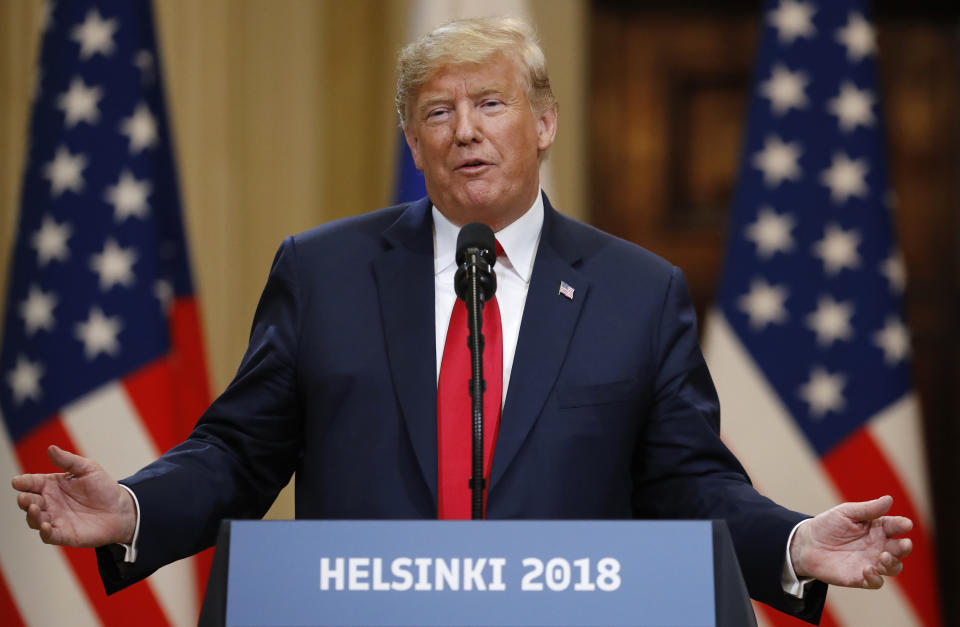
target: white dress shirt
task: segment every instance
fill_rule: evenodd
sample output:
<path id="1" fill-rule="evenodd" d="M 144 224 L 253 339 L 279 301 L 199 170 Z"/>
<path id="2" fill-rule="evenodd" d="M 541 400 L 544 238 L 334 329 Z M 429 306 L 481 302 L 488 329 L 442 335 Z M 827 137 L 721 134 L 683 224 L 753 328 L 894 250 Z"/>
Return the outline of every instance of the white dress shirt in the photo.
<path id="1" fill-rule="evenodd" d="M 503 352 L 503 379 L 501 404 L 505 401 L 518 338 L 519 330 L 544 216 L 543 196 L 539 192 L 531 208 L 518 219 L 494 235 L 505 253 L 498 257 L 494 267 L 497 280 L 496 296 L 501 316 Z M 438 380 L 447 331 L 456 298 L 454 279 L 457 267 L 455 262 L 456 244 L 460 228 L 452 223 L 434 206 L 432 210 L 434 227 L 436 367 Z"/>

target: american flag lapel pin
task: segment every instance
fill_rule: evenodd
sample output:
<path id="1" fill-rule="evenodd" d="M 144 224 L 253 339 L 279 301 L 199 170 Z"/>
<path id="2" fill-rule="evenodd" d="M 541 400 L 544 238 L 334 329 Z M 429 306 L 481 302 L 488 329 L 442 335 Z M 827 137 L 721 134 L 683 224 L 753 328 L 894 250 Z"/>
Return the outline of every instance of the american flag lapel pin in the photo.
<path id="1" fill-rule="evenodd" d="M 574 288 L 568 284 L 564 281 L 561 281 L 559 289 L 559 294 L 564 296 L 569 299 L 572 300 L 574 296 Z"/>

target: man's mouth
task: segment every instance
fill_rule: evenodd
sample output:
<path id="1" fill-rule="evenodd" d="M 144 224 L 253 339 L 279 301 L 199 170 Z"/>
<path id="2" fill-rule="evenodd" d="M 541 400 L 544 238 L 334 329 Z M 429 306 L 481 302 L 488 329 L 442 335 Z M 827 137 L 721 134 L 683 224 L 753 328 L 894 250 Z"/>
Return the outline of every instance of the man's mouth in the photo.
<path id="1" fill-rule="evenodd" d="M 491 164 L 481 159 L 472 159 L 470 160 L 466 160 L 457 166 L 457 170 L 469 172 L 478 170 L 483 167 Z"/>

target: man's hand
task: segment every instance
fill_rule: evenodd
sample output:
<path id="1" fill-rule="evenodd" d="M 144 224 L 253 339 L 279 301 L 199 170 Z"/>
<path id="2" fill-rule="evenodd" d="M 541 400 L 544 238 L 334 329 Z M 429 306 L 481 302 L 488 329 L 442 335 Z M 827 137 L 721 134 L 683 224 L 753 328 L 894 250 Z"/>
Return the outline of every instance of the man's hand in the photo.
<path id="1" fill-rule="evenodd" d="M 49 458 L 64 473 L 18 475 L 12 479 L 12 486 L 18 491 L 17 500 L 19 507 L 26 512 L 26 520 L 30 528 L 38 530 L 44 543 L 76 547 L 96 547 L 114 543 L 132 543 L 136 525 L 136 508 L 131 495 L 105 472 L 100 465 L 89 459 L 73 454 L 51 445 L 47 451 Z"/>
<path id="2" fill-rule="evenodd" d="M 871 501 L 843 503 L 801 524 L 794 535 L 790 548 L 790 556 L 798 577 L 811 577 L 830 584 L 852 587 L 876 589 L 883 585 L 883 576 L 895 576 L 903 570 L 901 560 L 912 551 L 912 541 L 907 538 L 896 538 L 912 530 L 913 524 L 910 519 L 897 516 L 884 516 L 894 502 L 891 496 L 885 496 Z"/>

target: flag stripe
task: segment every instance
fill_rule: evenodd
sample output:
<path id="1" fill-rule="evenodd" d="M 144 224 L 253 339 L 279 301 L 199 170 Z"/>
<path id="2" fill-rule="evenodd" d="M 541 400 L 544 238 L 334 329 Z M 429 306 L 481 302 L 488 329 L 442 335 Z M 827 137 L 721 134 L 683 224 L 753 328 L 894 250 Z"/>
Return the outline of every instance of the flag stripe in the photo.
<path id="1" fill-rule="evenodd" d="M 829 594 L 828 597 L 828 601 L 821 619 L 819 627 L 840 627 L 840 623 L 835 619 L 834 614 L 830 611 L 829 602 Z"/>
<path id="2" fill-rule="evenodd" d="M 62 421 L 68 435 L 80 452 L 84 455 L 96 460 L 112 477 L 123 477 L 132 474 L 144 465 L 156 458 L 156 450 L 139 417 L 130 403 L 122 386 L 116 383 L 110 383 L 95 390 L 81 399 L 66 406 L 62 413 Z"/>
<path id="3" fill-rule="evenodd" d="M 166 443 L 158 442 L 160 451 L 168 450 L 182 439 L 183 435 L 190 432 L 210 402 L 210 387 L 203 340 L 200 309 L 196 299 L 189 297 L 176 297 L 170 312 L 171 350 L 169 358 L 172 385 L 176 393 L 170 392 L 168 397 L 176 403 L 176 413 L 171 412 L 166 418 L 166 423 L 173 429 L 171 442 Z M 212 548 L 193 557 L 191 561 L 194 572 L 193 578 L 197 609 L 202 605 L 214 552 Z"/>
<path id="4" fill-rule="evenodd" d="M 765 625 L 772 627 L 809 627 L 809 623 L 774 609 L 761 603 L 754 601 L 753 605 L 758 621 L 758 627 L 762 627 Z M 829 603 L 829 594 L 828 601 L 825 607 L 820 620 L 819 627 L 838 627 L 839 625 L 830 610 Z"/>
<path id="5" fill-rule="evenodd" d="M 177 443 L 174 432 L 179 431 L 172 426 L 173 404 L 171 397 L 173 390 L 169 362 L 165 357 L 152 362 L 123 378 L 123 386 L 129 399 L 143 423 L 144 427 L 148 433 L 155 449 L 160 452 L 167 450 Z"/>
<path id="6" fill-rule="evenodd" d="M 92 550 L 61 547 L 57 550 L 62 552 L 81 585 L 101 622 L 106 625 L 128 625 L 132 617 L 136 617 L 139 625 L 168 625 L 160 606 L 148 586 L 142 583 L 134 585 L 108 598 L 99 577 L 95 554 Z M 68 451 L 79 451 L 58 417 L 47 421 L 34 431 L 19 440 L 15 448 L 22 467 L 30 472 L 46 473 L 59 471 L 46 456 L 46 448 L 52 443 Z"/>
<path id="7" fill-rule="evenodd" d="M 196 558 L 187 558 L 170 564 L 156 571 L 145 581 L 150 587 L 164 611 L 167 618 L 172 625 L 185 627 L 197 624 L 199 613 L 199 604 L 195 592 L 195 584 L 194 579 Z"/>
<path id="8" fill-rule="evenodd" d="M 933 528 L 933 510 L 931 501 L 927 469 L 924 456 L 920 453 L 924 450 L 921 415 L 916 395 L 910 393 L 881 413 L 868 424 L 868 429 L 884 457 L 893 467 L 900 480 L 904 483 L 913 503 L 918 521 L 929 530 Z"/>
<path id="9" fill-rule="evenodd" d="M 719 310 L 713 309 L 706 318 L 704 347 L 711 373 L 715 380 L 722 409 L 722 438 L 744 465 L 759 491 L 796 511 L 821 512 L 841 502 L 842 498 L 832 480 L 826 473 L 815 453 L 798 434 L 798 428 Z M 878 591 L 852 590 L 832 587 L 828 595 L 827 606 L 839 625 L 918 625 L 919 620 L 894 579 Z M 869 602 L 865 602 L 863 594 L 869 594 Z"/>
<path id="10" fill-rule="evenodd" d="M 771 627 L 800 627 L 810 625 L 808 623 L 785 613 L 781 612 L 759 602 L 754 601 L 753 606 L 758 622 L 758 627 L 760 627 L 765 624 Z M 825 607 L 820 624 L 821 627 L 825 625 L 829 624 L 829 609 Z"/>
<path id="11" fill-rule="evenodd" d="M 861 429 L 822 458 L 825 469 L 832 477 L 847 500 L 861 501 L 876 498 L 877 485 L 884 486 L 885 491 L 894 497 L 894 504 L 890 514 L 906 516 L 915 521 L 914 530 L 909 534 L 914 546 L 904 573 L 897 580 L 925 625 L 935 626 L 940 624 L 937 610 L 939 606 L 933 548 L 929 535 L 912 503 L 913 499 L 867 430 Z"/>
<path id="12" fill-rule="evenodd" d="M 85 455 L 97 460 L 113 476 L 127 476 L 156 458 L 159 454 L 124 386 L 111 383 L 86 396 L 82 401 L 71 404 L 63 411 L 63 422 L 71 438 Z M 194 623 L 198 614 L 190 562 L 167 566 L 146 580 L 168 616 L 174 624 Z M 158 394 L 158 400 L 169 397 L 169 390 L 166 395 Z"/>
<path id="13" fill-rule="evenodd" d="M 182 435 L 190 432 L 210 402 L 210 387 L 202 331 L 200 306 L 193 297 L 176 297 L 170 312 L 171 350 L 169 359 L 173 388 L 178 392 L 169 394 L 176 404 L 176 412 L 167 416 L 167 422 L 174 430 L 172 441 L 159 447 L 161 451 L 167 450 L 183 439 Z M 215 549 L 211 548 L 196 555 L 191 560 L 194 573 L 195 605 L 199 609 L 202 605 Z"/>
<path id="14" fill-rule="evenodd" d="M 0 528 L 4 529 L 0 537 L 0 562 L 14 600 L 24 621 L 31 625 L 68 625 L 80 627 L 93 626 L 99 623 L 78 582 L 61 552 L 40 542 L 36 532 L 26 526 L 21 510 L 8 504 L 0 509 Z M 5 429 L 0 429 L 0 473 L 6 477 L 12 477 L 23 472 Z M 20 564 L 31 564 L 33 568 L 15 568 Z M 50 590 L 55 590 L 56 594 L 51 595 Z"/>
<path id="15" fill-rule="evenodd" d="M 15 603 L 8 587 L 4 576 L 2 570 L 0 570 L 0 620 L 9 627 L 25 627 L 25 624 Z"/>
<path id="16" fill-rule="evenodd" d="M 178 394 L 172 395 L 178 406 L 173 426 L 178 430 L 170 447 L 182 440 L 184 434 L 190 432 L 201 415 L 210 403 L 210 387 L 208 378 L 199 306 L 193 297 L 177 297 L 174 302 L 170 312 L 171 344 L 170 362 L 173 378 Z M 166 450 L 170 446 L 163 446 L 160 450 Z"/>
<path id="17" fill-rule="evenodd" d="M 212 547 L 195 555 L 191 560 L 194 573 L 196 608 L 202 608 L 209 576 L 212 565 L 215 547 Z M 199 615 L 199 609 L 198 610 L 197 615 Z"/>
<path id="18" fill-rule="evenodd" d="M 780 614 L 779 612 L 776 612 L 767 606 L 756 601 L 751 601 L 757 622 L 757 627 L 776 627 L 772 621 L 770 615 L 775 613 Z"/>

